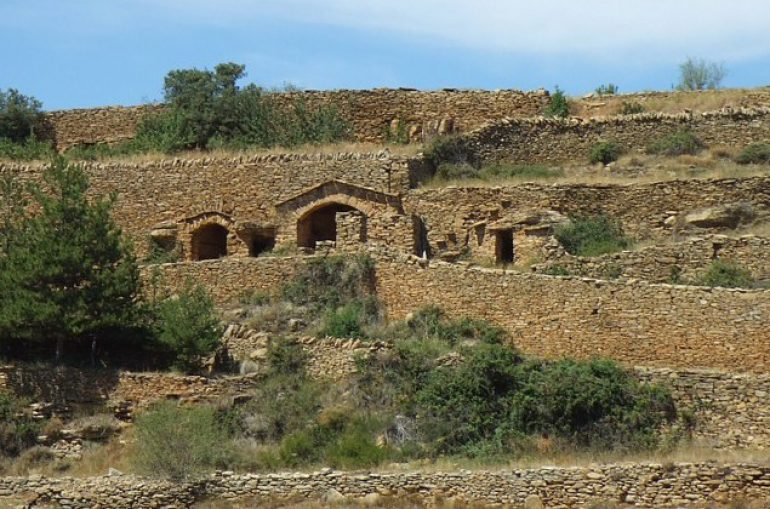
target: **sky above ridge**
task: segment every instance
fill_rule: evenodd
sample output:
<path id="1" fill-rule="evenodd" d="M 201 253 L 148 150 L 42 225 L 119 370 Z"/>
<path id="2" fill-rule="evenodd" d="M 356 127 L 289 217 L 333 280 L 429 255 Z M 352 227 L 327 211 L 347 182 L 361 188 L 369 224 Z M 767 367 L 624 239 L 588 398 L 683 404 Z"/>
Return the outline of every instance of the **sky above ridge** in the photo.
<path id="1" fill-rule="evenodd" d="M 247 65 L 247 81 L 271 88 L 288 83 L 308 89 L 371 88 L 375 87 L 521 89 L 554 88 L 557 84 L 571 95 L 587 94 L 601 84 L 614 83 L 624 92 L 670 89 L 678 80 L 678 65 L 689 56 L 723 63 L 728 70 L 725 87 L 752 87 L 770 85 L 770 3 L 766 0 L 528 0 L 115 0 L 0 0 L 0 46 L 3 50 L 0 89 L 15 88 L 42 101 L 46 110 L 137 103 L 161 100 L 163 77 L 169 70 L 181 68 L 212 68 L 219 62 L 231 61 Z"/>

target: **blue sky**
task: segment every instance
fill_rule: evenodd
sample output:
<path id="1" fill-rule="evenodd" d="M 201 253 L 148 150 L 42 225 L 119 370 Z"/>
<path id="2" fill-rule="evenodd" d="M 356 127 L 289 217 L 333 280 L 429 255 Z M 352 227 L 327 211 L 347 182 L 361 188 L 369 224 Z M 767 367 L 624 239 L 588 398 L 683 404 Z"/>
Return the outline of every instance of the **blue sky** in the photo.
<path id="1" fill-rule="evenodd" d="M 0 0 L 1 89 L 14 87 L 43 101 L 45 109 L 137 104 L 161 99 L 163 77 L 171 68 L 212 67 L 223 60 L 246 64 L 249 80 L 268 87 L 291 83 L 306 89 L 366 88 L 379 87 L 521 89 L 552 88 L 557 84 L 571 95 L 583 95 L 603 83 L 616 83 L 623 92 L 669 88 L 677 81 L 678 66 L 688 55 L 724 63 L 728 70 L 725 87 L 770 86 L 770 3 L 765 0 L 539 0 L 408 0 Z"/>

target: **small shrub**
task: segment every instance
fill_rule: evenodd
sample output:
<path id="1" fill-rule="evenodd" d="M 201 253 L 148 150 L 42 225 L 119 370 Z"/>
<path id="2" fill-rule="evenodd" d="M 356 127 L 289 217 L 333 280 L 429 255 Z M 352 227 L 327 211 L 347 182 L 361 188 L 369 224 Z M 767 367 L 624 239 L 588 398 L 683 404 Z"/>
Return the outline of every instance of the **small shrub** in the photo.
<path id="1" fill-rule="evenodd" d="M 250 290 L 245 290 L 239 295 L 238 299 L 238 303 L 242 305 L 255 306 L 262 306 L 270 303 L 271 299 L 270 295 L 265 292 L 253 289 L 248 289 Z"/>
<path id="2" fill-rule="evenodd" d="M 770 143 L 765 142 L 763 143 L 754 143 L 747 146 L 739 153 L 735 160 L 739 164 L 766 164 L 770 163 Z"/>
<path id="3" fill-rule="evenodd" d="M 46 141 L 40 141 L 33 137 L 30 137 L 20 142 L 15 142 L 8 138 L 0 138 L 0 158 L 13 160 L 24 161 L 47 159 L 51 158 L 56 154 L 51 143 Z"/>
<path id="4" fill-rule="evenodd" d="M 149 475 L 169 478 L 175 480 L 187 479 L 196 474 L 219 468 L 226 468 L 232 461 L 232 451 L 229 446 L 229 431 L 216 409 L 210 406 L 198 406 L 182 407 L 172 402 L 165 402 L 137 416 L 134 427 L 136 440 L 133 449 L 133 462 L 140 471 Z"/>
<path id="5" fill-rule="evenodd" d="M 477 179 L 481 177 L 480 170 L 466 163 L 443 163 L 435 170 L 434 177 L 438 180 L 446 181 L 457 180 Z"/>
<path id="6" fill-rule="evenodd" d="M 460 135 L 455 134 L 436 137 L 424 148 L 423 157 L 427 164 L 429 164 L 435 173 L 443 165 L 463 165 L 476 166 L 477 162 L 472 151 L 468 146 L 465 138 Z"/>
<path id="7" fill-rule="evenodd" d="M 592 216 L 594 217 L 574 218 L 569 224 L 561 226 L 556 230 L 555 235 L 557 239 L 564 246 L 565 250 L 571 254 L 579 256 L 595 256 L 627 249 L 631 244 L 630 239 L 625 236 L 619 223 L 605 215 Z"/>
<path id="8" fill-rule="evenodd" d="M 600 96 L 613 95 L 617 94 L 619 91 L 619 87 L 613 83 L 604 84 L 600 85 L 595 89 L 595 93 Z"/>
<path id="9" fill-rule="evenodd" d="M 359 338 L 364 336 L 363 327 L 365 316 L 364 306 L 358 302 L 351 302 L 339 308 L 328 310 L 325 317 L 321 333 L 326 336 L 341 338 Z"/>
<path id="10" fill-rule="evenodd" d="M 610 140 L 606 141 L 601 141 L 593 145 L 589 154 L 589 162 L 593 164 L 600 163 L 606 165 L 617 160 L 622 155 L 623 151 L 622 147 L 617 142 Z"/>
<path id="11" fill-rule="evenodd" d="M 283 287 L 283 295 L 287 300 L 296 305 L 307 305 L 320 309 L 337 308 L 353 300 L 362 299 L 372 294 L 374 271 L 374 262 L 369 256 L 357 256 L 351 257 L 333 256 L 310 260 L 294 278 Z"/>
<path id="12" fill-rule="evenodd" d="M 569 116 L 570 112 L 570 105 L 563 91 L 556 85 L 555 90 L 551 95 L 551 101 L 544 111 L 544 116 L 548 117 L 565 118 Z"/>
<path id="13" fill-rule="evenodd" d="M 647 147 L 647 153 L 668 156 L 689 155 L 695 155 L 703 148 L 703 144 L 690 130 L 682 130 L 666 135 L 658 139 Z"/>
<path id="14" fill-rule="evenodd" d="M 39 425 L 24 410 L 22 402 L 8 392 L 0 391 L 0 454 L 7 456 L 16 456 L 26 449 L 35 445 L 37 436 L 39 432 Z"/>
<path id="15" fill-rule="evenodd" d="M 156 264 L 175 263 L 180 260 L 180 254 L 179 249 L 176 245 L 172 248 L 167 248 L 151 237 L 148 240 L 148 251 L 143 261 L 147 264 Z"/>
<path id="16" fill-rule="evenodd" d="M 270 342 L 267 354 L 267 358 L 270 368 L 270 372 L 274 374 L 289 375 L 297 375 L 304 376 L 307 362 L 307 354 L 300 343 L 295 340 L 287 339 L 283 339 Z"/>
<path id="17" fill-rule="evenodd" d="M 400 119 L 395 122 L 395 129 L 393 129 L 393 123 L 385 128 L 385 138 L 387 143 L 394 144 L 400 144 L 405 145 L 410 143 L 409 134 L 409 127 L 407 123 Z"/>
<path id="18" fill-rule="evenodd" d="M 216 314 L 213 301 L 203 286 L 195 285 L 188 281 L 180 293 L 176 298 L 168 298 L 157 304 L 158 336 L 161 343 L 166 346 L 175 357 L 174 366 L 185 372 L 194 372 L 200 369 L 204 358 L 213 353 L 218 344 L 222 334 L 222 329 L 219 319 Z"/>
<path id="19" fill-rule="evenodd" d="M 573 275 L 571 271 L 566 267 L 561 265 L 554 265 L 545 269 L 542 273 L 547 275 L 556 276 L 569 276 Z"/>
<path id="20" fill-rule="evenodd" d="M 751 288 L 756 283 L 749 270 L 736 264 L 727 261 L 719 260 L 714 260 L 703 274 L 694 281 L 695 284 L 704 286 L 736 288 Z"/>
<path id="21" fill-rule="evenodd" d="M 629 115 L 642 113 L 646 111 L 644 106 L 640 102 L 636 102 L 622 101 L 620 109 L 620 114 L 625 115 Z"/>

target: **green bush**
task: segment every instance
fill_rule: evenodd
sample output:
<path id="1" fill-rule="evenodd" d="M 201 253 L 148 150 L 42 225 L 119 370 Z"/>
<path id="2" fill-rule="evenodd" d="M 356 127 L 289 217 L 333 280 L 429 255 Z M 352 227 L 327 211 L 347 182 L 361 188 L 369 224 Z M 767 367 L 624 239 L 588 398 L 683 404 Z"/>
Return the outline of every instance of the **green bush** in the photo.
<path id="1" fill-rule="evenodd" d="M 250 401 L 235 410 L 237 429 L 240 436 L 257 440 L 263 443 L 273 443 L 281 440 L 286 436 L 303 430 L 315 424 L 322 406 L 321 399 L 325 386 L 307 378 L 302 374 L 290 373 L 282 374 L 275 371 L 257 386 Z"/>
<path id="2" fill-rule="evenodd" d="M 11 394 L 0 390 L 0 453 L 4 456 L 17 456 L 25 450 L 35 445 L 37 437 L 40 431 L 40 425 L 25 411 L 23 403 Z"/>
<path id="3" fill-rule="evenodd" d="M 296 305 L 307 305 L 320 309 L 337 308 L 351 301 L 363 299 L 373 294 L 374 262 L 369 256 L 343 257 L 342 255 L 311 259 L 283 289 L 283 294 L 286 299 Z"/>
<path id="4" fill-rule="evenodd" d="M 556 85 L 555 90 L 551 95 L 551 101 L 544 111 L 544 116 L 548 117 L 565 118 L 570 115 L 570 105 L 563 91 Z"/>
<path id="5" fill-rule="evenodd" d="M 593 164 L 600 163 L 606 165 L 617 160 L 622 155 L 623 151 L 622 147 L 617 142 L 610 140 L 606 141 L 601 141 L 593 145 L 589 153 L 589 162 Z"/>
<path id="6" fill-rule="evenodd" d="M 754 143 L 747 146 L 739 153 L 735 160 L 739 164 L 766 164 L 770 163 L 770 143 L 765 142 L 763 143 Z"/>
<path id="7" fill-rule="evenodd" d="M 47 141 L 40 141 L 33 137 L 30 137 L 22 141 L 16 143 L 9 138 L 0 138 L 0 159 L 6 159 L 23 161 L 47 159 L 54 157 L 55 153 L 51 143 Z"/>
<path id="8" fill-rule="evenodd" d="M 708 267 L 706 271 L 694 281 L 695 284 L 704 286 L 736 288 L 750 288 L 755 285 L 755 281 L 749 270 L 736 264 L 727 261 L 719 260 L 714 260 Z"/>
<path id="9" fill-rule="evenodd" d="M 214 469 L 228 468 L 233 462 L 233 452 L 230 446 L 230 431 L 220 412 L 210 406 L 181 406 L 172 402 L 165 402 L 137 416 L 134 427 L 135 439 L 132 452 L 132 461 L 140 471 L 148 475 L 163 477 L 175 480 L 184 480 L 201 473 L 206 473 Z"/>
<path id="10" fill-rule="evenodd" d="M 336 309 L 329 309 L 325 316 L 321 333 L 322 335 L 340 338 L 360 338 L 364 336 L 363 328 L 366 318 L 365 305 L 360 302 L 351 302 Z"/>
<path id="11" fill-rule="evenodd" d="M 704 146 L 702 142 L 689 130 L 682 130 L 660 137 L 647 147 L 647 152 L 653 154 L 670 156 L 685 155 L 685 154 L 694 155 L 698 153 Z"/>
<path id="12" fill-rule="evenodd" d="M 201 369 L 203 360 L 214 352 L 222 335 L 222 328 L 214 307 L 213 301 L 203 286 L 193 285 L 189 280 L 178 296 L 168 298 L 158 303 L 156 313 L 157 317 L 158 339 L 174 356 L 174 367 L 185 372 L 194 372 Z"/>
<path id="13" fill-rule="evenodd" d="M 14 143 L 22 143 L 36 136 L 43 118 L 41 110 L 42 103 L 33 97 L 24 95 L 14 88 L 6 91 L 0 90 L 0 139 L 7 139 Z"/>
<path id="14" fill-rule="evenodd" d="M 460 135 L 455 134 L 436 137 L 424 148 L 423 155 L 424 160 L 433 170 L 435 174 L 443 165 L 456 166 L 460 168 L 465 166 L 476 167 L 478 163 L 472 150 L 468 145 L 466 139 Z"/>
<path id="15" fill-rule="evenodd" d="M 304 376 L 307 359 L 307 355 L 301 344 L 295 340 L 289 339 L 280 339 L 271 342 L 268 348 L 267 359 L 269 364 L 270 372 L 274 374 L 300 376 Z"/>
<path id="16" fill-rule="evenodd" d="M 241 88 L 235 83 L 245 76 L 245 66 L 233 63 L 221 63 L 214 70 L 184 69 L 170 71 L 164 79 L 164 92 L 167 109 L 148 116 L 139 124 L 136 137 L 126 149 L 141 152 L 151 151 L 172 152 L 189 149 L 243 149 L 251 147 L 293 146 L 306 143 L 328 143 L 349 138 L 351 130 L 348 122 L 334 105 L 321 105 L 311 108 L 303 97 L 291 89 L 281 98 L 252 84 Z"/>
<path id="17" fill-rule="evenodd" d="M 619 223 L 604 214 L 590 217 L 575 218 L 568 224 L 556 229 L 555 235 L 568 253 L 579 256 L 597 256 L 608 253 L 616 252 L 630 247 L 631 243 L 630 239 L 626 237 Z"/>
<path id="18" fill-rule="evenodd" d="M 609 360 L 578 361 L 564 360 L 553 362 L 529 362 L 523 365 L 519 373 L 524 382 L 512 396 L 510 404 L 509 425 L 518 432 L 554 435 L 567 438 L 579 445 L 605 449 L 621 448 L 640 449 L 654 447 L 661 424 L 675 419 L 675 411 L 671 395 L 661 387 L 640 384 L 633 376 Z"/>
<path id="19" fill-rule="evenodd" d="M 452 453 L 485 450 L 503 452 L 512 448 L 525 436 L 540 435 L 564 438 L 579 446 L 602 448 L 640 449 L 656 446 L 661 425 L 674 419 L 675 413 L 670 394 L 659 387 L 643 385 L 611 361 L 560 361 L 556 362 L 526 361 L 509 348 L 502 345 L 486 344 L 464 351 L 464 361 L 458 365 L 440 367 L 432 370 L 416 396 L 423 434 L 430 439 L 436 453 Z"/>
<path id="20" fill-rule="evenodd" d="M 462 180 L 479 179 L 481 176 L 479 169 L 467 163 L 443 163 L 439 165 L 434 174 L 435 179 L 443 181 Z"/>
<path id="21" fill-rule="evenodd" d="M 617 94 L 619 91 L 619 87 L 611 82 L 607 84 L 603 84 L 599 86 L 595 89 L 595 93 L 600 96 L 613 95 Z"/>
<path id="22" fill-rule="evenodd" d="M 566 267 L 559 265 L 554 265 L 545 269 L 542 273 L 547 275 L 556 276 L 569 276 L 573 275 L 571 271 Z"/>

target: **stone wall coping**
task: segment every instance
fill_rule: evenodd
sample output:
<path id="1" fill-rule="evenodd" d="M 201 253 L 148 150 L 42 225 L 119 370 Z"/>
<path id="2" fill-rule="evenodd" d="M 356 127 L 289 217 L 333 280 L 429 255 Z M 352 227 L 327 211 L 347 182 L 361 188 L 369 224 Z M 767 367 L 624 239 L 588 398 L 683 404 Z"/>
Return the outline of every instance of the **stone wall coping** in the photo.
<path id="1" fill-rule="evenodd" d="M 86 169 L 101 170 L 119 170 L 123 168 L 139 169 L 206 166 L 211 165 L 249 165 L 269 163 L 304 162 L 358 161 L 408 162 L 416 159 L 411 156 L 391 154 L 386 150 L 369 152 L 344 152 L 324 153 L 320 152 L 310 153 L 287 152 L 264 154 L 258 154 L 207 155 L 199 157 L 167 157 L 152 161 L 136 162 L 118 160 L 106 162 L 79 161 L 72 162 Z M 0 170 L 23 171 L 40 170 L 49 166 L 48 162 L 37 161 L 28 163 L 0 162 Z"/>

